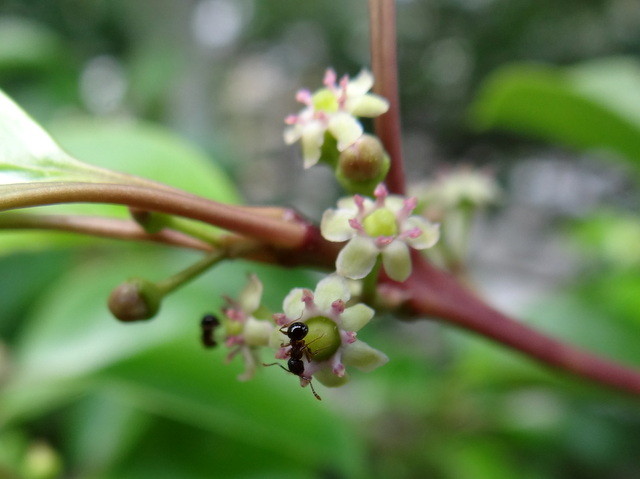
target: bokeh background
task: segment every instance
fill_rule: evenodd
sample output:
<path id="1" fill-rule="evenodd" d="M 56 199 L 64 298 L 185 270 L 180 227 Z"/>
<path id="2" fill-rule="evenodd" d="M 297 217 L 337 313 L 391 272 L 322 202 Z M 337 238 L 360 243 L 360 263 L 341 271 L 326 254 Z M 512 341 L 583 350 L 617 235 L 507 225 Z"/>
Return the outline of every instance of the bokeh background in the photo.
<path id="1" fill-rule="evenodd" d="M 198 258 L 194 253 L 62 235 L 4 232 L 0 241 L 0 478 L 54 478 L 364 477 L 493 478 L 640 478 L 640 413 L 638 400 L 551 371 L 497 344 L 426 318 L 408 323 L 384 317 L 362 332 L 363 339 L 390 355 L 391 363 L 334 391 L 319 386 L 322 404 L 277 367 L 262 371 L 251 383 L 236 382 L 241 364 L 224 365 L 225 352 L 201 350 L 198 327 L 201 314 L 221 307 L 221 295 L 236 295 L 250 270 L 258 270 L 265 285 L 265 302 L 276 311 L 290 287 L 315 285 L 315 274 L 236 262 L 215 269 L 166 300 L 158 317 L 146 324 L 117 324 L 104 305 L 111 289 L 132 274 L 160 280 Z M 458 165 L 472 165 L 492 173 L 502 188 L 501 203 L 477 216 L 471 233 L 467 268 L 472 285 L 491 302 L 543 331 L 640 368 L 640 234 L 638 174 L 640 155 L 640 9 L 634 0 L 398 0 L 399 60 L 405 155 L 412 179 L 427 180 Z M 327 65 L 352 76 L 369 63 L 366 1 L 220 0 L 53 0 L 49 1 L 1 0 L 0 5 L 0 86 L 81 160 L 147 176 L 223 201 L 291 205 L 314 219 L 341 194 L 327 169 L 303 171 L 298 150 L 282 144 L 283 118 L 298 109 L 293 96 L 299 87 L 317 88 Z"/>

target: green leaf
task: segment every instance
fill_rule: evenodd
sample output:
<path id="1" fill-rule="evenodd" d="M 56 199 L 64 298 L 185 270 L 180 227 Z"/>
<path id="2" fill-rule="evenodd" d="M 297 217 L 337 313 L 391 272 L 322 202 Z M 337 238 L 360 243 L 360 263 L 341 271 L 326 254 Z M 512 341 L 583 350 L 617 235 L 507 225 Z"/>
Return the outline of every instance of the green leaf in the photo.
<path id="1" fill-rule="evenodd" d="M 640 63 L 631 58 L 606 58 L 564 68 L 533 64 L 514 64 L 498 70 L 485 81 L 471 110 L 472 125 L 479 131 L 494 129 L 504 130 L 532 136 L 582 150 L 607 150 L 632 161 L 636 166 L 640 166 Z"/>
<path id="2" fill-rule="evenodd" d="M 25 18 L 3 16 L 0 20 L 0 72 L 23 71 L 30 71 L 40 69 L 45 69 L 60 63 L 61 58 L 65 58 L 64 47 L 57 33 L 44 25 Z"/>
<path id="3" fill-rule="evenodd" d="M 237 202 L 238 196 L 232 183 L 221 170 L 202 152 L 190 146 L 170 132 L 159 127 L 140 123 L 81 118 L 55 123 L 54 130 L 64 148 L 94 165 L 81 163 L 68 154 L 38 125 L 0 90 L 0 195 L 25 194 L 45 181 L 79 181 L 145 184 L 148 178 L 215 200 L 228 203 Z M 34 249 L 76 243 L 78 238 L 70 234 L 30 232 L 4 232 L 0 237 L 0 252 Z M 104 205 L 74 205 L 48 206 L 45 211 L 50 213 L 85 214 L 127 217 L 129 213 L 124 206 Z"/>
<path id="4" fill-rule="evenodd" d="M 104 177 L 98 171 L 74 159 L 64 152 L 42 128 L 5 94 L 0 89 L 0 185 L 41 181 L 105 181 Z"/>

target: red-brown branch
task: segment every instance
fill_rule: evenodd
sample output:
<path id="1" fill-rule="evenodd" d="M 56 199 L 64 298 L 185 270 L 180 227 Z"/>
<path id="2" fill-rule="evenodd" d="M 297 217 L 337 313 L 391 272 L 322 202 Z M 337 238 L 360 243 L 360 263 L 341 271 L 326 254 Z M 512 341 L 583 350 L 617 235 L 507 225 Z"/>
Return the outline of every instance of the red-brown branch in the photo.
<path id="1" fill-rule="evenodd" d="M 433 267 L 415 254 L 414 271 L 409 280 L 403 285 L 410 295 L 409 306 L 417 314 L 423 314 L 440 318 L 464 329 L 473 331 L 514 349 L 551 367 L 636 395 L 640 395 L 640 372 L 576 348 L 539 332 L 495 310 L 465 288 L 454 278 L 448 274 Z"/>
<path id="2" fill-rule="evenodd" d="M 389 111 L 375 119 L 375 131 L 391 158 L 391 166 L 386 180 L 386 184 L 390 192 L 401 195 L 405 193 L 405 180 L 401 140 L 401 129 L 398 84 L 395 0 L 369 0 L 370 20 L 370 44 L 372 63 L 372 69 L 375 79 L 374 91 L 388 100 L 390 104 Z"/>

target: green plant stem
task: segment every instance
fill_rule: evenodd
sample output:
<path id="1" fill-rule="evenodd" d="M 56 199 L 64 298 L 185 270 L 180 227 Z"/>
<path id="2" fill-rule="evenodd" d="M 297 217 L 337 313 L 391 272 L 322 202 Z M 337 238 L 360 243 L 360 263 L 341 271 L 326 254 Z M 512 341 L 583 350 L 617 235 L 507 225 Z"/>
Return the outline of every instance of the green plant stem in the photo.
<path id="1" fill-rule="evenodd" d="M 375 79 L 374 92 L 386 98 L 389 102 L 390 106 L 388 111 L 375 119 L 375 131 L 389 155 L 391 160 L 390 168 L 385 182 L 390 192 L 396 194 L 404 195 L 406 190 L 401 141 L 401 129 L 398 84 L 397 54 L 396 13 L 395 0 L 369 0 L 370 24 L 370 45 L 372 65 L 372 69 Z"/>
<path id="2" fill-rule="evenodd" d="M 308 226 L 298 221 L 287 221 L 264 215 L 259 215 L 255 211 L 236 206 L 223 204 L 196 196 L 142 186 L 106 183 L 42 182 L 38 183 L 5 185 L 0 188 L 0 210 L 5 210 L 64 203 L 107 203 L 120 204 L 154 212 L 159 212 L 194 219 L 250 237 L 274 246 L 285 248 L 303 248 L 308 235 Z"/>
<path id="3" fill-rule="evenodd" d="M 203 258 L 182 271 L 170 277 L 156 283 L 156 285 L 163 296 L 184 285 L 227 257 L 225 253 L 221 251 L 216 251 L 207 255 Z"/>

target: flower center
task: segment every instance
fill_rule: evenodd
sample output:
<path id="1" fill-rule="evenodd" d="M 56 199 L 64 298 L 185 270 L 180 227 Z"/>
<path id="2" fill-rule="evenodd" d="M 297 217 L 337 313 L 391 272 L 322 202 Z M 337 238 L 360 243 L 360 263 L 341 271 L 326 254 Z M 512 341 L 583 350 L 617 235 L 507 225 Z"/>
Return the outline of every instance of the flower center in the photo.
<path id="1" fill-rule="evenodd" d="M 326 88 L 322 88 L 312 95 L 312 103 L 315 109 L 321 111 L 332 113 L 337 111 L 339 107 L 338 101 L 335 94 L 330 90 Z"/>
<path id="2" fill-rule="evenodd" d="M 331 357 L 337 350 L 341 344 L 341 337 L 336 323 L 327 317 L 321 316 L 317 316 L 309 319 L 305 322 L 309 329 L 308 333 L 304 339 L 308 347 L 314 361 L 323 361 Z"/>
<path id="3" fill-rule="evenodd" d="M 223 322 L 226 336 L 234 336 L 242 334 L 244 328 L 244 324 L 239 321 L 231 320 L 227 319 L 224 323 Z"/>
<path id="4" fill-rule="evenodd" d="M 381 208 L 376 210 L 364 218 L 363 225 L 365 231 L 370 237 L 388 236 L 390 237 L 398 235 L 398 228 L 395 214 L 387 208 Z"/>

